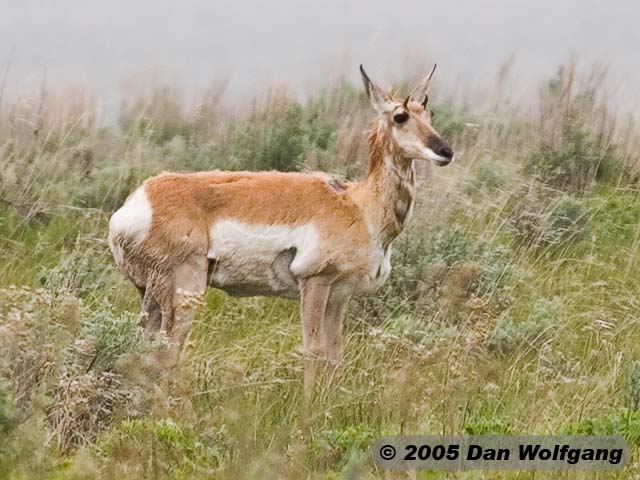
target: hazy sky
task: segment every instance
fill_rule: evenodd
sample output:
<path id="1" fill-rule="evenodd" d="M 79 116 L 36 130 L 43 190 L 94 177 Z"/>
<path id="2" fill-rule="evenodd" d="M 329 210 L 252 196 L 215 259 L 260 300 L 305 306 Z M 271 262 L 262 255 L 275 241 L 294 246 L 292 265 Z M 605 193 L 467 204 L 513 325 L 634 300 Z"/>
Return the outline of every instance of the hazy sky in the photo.
<path id="1" fill-rule="evenodd" d="M 5 97 L 36 89 L 46 65 L 48 83 L 55 86 L 71 82 L 83 83 L 113 104 L 126 78 L 148 82 L 153 76 L 183 83 L 187 89 L 196 90 L 211 81 L 230 78 L 229 96 L 255 93 L 264 85 L 276 82 L 290 85 L 302 92 L 326 81 L 328 75 L 344 72 L 356 80 L 358 63 L 364 63 L 373 77 L 383 83 L 401 77 L 417 59 L 439 62 L 439 82 L 479 82 L 493 78 L 499 64 L 514 52 L 516 72 L 524 83 L 550 75 L 558 64 L 574 53 L 585 65 L 596 58 L 610 64 L 613 84 L 637 101 L 640 81 L 639 49 L 640 45 L 640 2 L 629 0 L 594 1 L 590 0 L 411 0 L 394 2 L 374 0 L 341 1 L 290 0 L 268 1 L 223 0 L 186 0 L 170 2 L 159 0 L 0 0 L 0 73 L 12 57 Z"/>

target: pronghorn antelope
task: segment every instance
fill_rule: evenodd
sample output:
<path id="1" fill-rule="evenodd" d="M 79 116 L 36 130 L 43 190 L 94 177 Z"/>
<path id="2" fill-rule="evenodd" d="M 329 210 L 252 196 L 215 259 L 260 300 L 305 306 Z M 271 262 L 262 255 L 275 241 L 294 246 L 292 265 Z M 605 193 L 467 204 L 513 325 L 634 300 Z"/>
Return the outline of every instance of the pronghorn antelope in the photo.
<path id="1" fill-rule="evenodd" d="M 318 358 L 334 364 L 340 359 L 342 321 L 348 300 L 354 294 L 375 292 L 390 274 L 391 244 L 409 221 L 414 207 L 415 183 L 414 159 L 428 160 L 441 167 L 453 161 L 453 152 L 432 126 L 433 115 L 428 105 L 428 87 L 436 65 L 403 101 L 385 94 L 360 68 L 366 92 L 377 114 L 370 136 L 370 163 L 367 176 L 362 181 L 343 183 L 324 173 L 236 172 L 164 173 L 146 180 L 110 219 L 109 240 L 116 262 L 141 293 L 144 329 L 149 335 L 163 328 L 180 356 L 197 308 L 207 287 L 212 286 L 239 296 L 269 295 L 300 299 L 306 388 L 312 384 Z"/>

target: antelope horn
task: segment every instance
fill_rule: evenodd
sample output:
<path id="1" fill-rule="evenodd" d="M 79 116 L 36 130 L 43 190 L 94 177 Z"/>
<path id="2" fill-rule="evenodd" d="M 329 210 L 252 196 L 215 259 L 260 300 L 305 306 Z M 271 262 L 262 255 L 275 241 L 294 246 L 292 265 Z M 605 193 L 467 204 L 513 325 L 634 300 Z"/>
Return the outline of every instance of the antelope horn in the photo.
<path id="1" fill-rule="evenodd" d="M 430 81 L 436 69 L 437 64 L 434 65 L 428 75 L 420 82 L 415 86 L 410 95 L 415 101 L 419 101 L 427 94 L 429 87 Z"/>

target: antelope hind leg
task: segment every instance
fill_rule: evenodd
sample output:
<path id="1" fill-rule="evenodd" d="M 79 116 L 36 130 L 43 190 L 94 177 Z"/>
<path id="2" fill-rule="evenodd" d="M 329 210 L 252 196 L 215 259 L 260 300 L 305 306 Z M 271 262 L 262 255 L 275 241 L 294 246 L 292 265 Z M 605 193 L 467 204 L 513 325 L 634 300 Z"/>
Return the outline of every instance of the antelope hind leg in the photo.
<path id="1" fill-rule="evenodd" d="M 167 333 L 175 351 L 176 363 L 180 363 L 185 354 L 188 338 L 198 307 L 202 305 L 207 282 L 207 274 L 208 262 L 206 256 L 193 255 L 175 269 L 174 290 L 172 306 L 174 315 L 173 324 Z"/>
<path id="2" fill-rule="evenodd" d="M 162 324 L 162 308 L 153 295 L 151 289 L 145 289 L 143 293 L 142 304 L 142 313 L 143 319 L 141 323 L 144 329 L 145 336 L 148 338 L 153 338 L 156 333 L 160 331 Z"/>

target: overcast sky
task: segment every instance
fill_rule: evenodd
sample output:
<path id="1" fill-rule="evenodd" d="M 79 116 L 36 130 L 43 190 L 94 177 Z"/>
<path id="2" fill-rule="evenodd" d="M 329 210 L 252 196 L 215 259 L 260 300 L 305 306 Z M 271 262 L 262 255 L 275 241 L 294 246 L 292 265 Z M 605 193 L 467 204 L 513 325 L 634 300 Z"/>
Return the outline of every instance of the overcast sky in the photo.
<path id="1" fill-rule="evenodd" d="M 610 64 L 612 85 L 637 101 L 640 94 L 640 27 L 640 2 L 629 0 L 596 1 L 592 0 L 412 0 L 393 2 L 386 0 L 287 0 L 271 1 L 221 0 L 184 0 L 171 2 L 158 0 L 0 0 L 0 73 L 12 58 L 5 97 L 36 89 L 46 66 L 48 83 L 54 87 L 72 82 L 86 84 L 101 97 L 115 104 L 126 78 L 145 82 L 154 77 L 177 82 L 194 91 L 212 81 L 230 78 L 229 96 L 252 95 L 269 83 L 288 84 L 301 93 L 327 81 L 327 77 L 343 71 L 356 81 L 358 63 L 364 63 L 372 76 L 383 84 L 400 77 L 418 60 L 439 62 L 439 82 L 483 82 L 494 77 L 499 64 L 514 53 L 516 73 L 525 84 L 550 75 L 559 64 L 575 53 L 583 64 L 599 59 Z"/>

